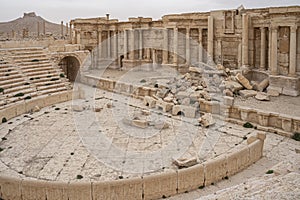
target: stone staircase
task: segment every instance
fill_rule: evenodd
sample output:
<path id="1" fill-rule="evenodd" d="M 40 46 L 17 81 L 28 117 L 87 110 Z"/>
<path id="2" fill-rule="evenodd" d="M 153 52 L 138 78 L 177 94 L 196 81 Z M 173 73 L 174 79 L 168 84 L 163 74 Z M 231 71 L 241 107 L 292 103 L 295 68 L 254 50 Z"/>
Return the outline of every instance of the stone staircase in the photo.
<path id="1" fill-rule="evenodd" d="M 72 88 L 71 84 L 65 76 L 61 69 L 53 65 L 48 56 L 47 50 L 39 47 L 32 48 L 26 48 L 4 49 L 0 50 L 0 109 L 1 109 L 11 104 L 22 100 L 44 95 L 51 95 L 51 94 L 68 90 Z"/>

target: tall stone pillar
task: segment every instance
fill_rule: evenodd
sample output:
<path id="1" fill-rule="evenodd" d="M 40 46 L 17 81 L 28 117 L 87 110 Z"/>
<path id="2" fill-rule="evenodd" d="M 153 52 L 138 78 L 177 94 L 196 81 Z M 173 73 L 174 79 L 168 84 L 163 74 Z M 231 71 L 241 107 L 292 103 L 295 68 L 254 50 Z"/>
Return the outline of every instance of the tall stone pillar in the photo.
<path id="1" fill-rule="evenodd" d="M 242 46 L 241 41 L 239 41 L 238 50 L 238 67 L 242 66 Z"/>
<path id="2" fill-rule="evenodd" d="M 73 38 L 72 33 L 73 35 L 72 30 L 72 25 L 73 24 L 69 23 L 69 37 L 72 42 L 72 36 Z"/>
<path id="3" fill-rule="evenodd" d="M 143 58 L 143 30 L 140 29 L 139 32 L 139 59 L 142 60 Z"/>
<path id="4" fill-rule="evenodd" d="M 219 64 L 223 64 L 222 53 L 222 42 L 219 38 L 217 41 L 217 56 L 218 56 L 216 61 L 215 62 Z"/>
<path id="5" fill-rule="evenodd" d="M 290 27 L 290 40 L 289 61 L 289 75 L 292 76 L 296 76 L 297 60 L 297 26 L 295 25 Z"/>
<path id="6" fill-rule="evenodd" d="M 242 17 L 242 66 L 248 66 L 249 64 L 248 54 L 249 50 L 249 19 L 247 14 L 243 14 Z"/>
<path id="7" fill-rule="evenodd" d="M 128 59 L 127 55 L 128 51 L 128 43 L 127 30 L 124 30 L 124 59 Z"/>
<path id="8" fill-rule="evenodd" d="M 270 64 L 270 70 L 272 75 L 276 75 L 278 74 L 277 57 L 277 51 L 278 45 L 277 41 L 278 37 L 278 27 L 276 26 L 277 27 L 272 27 L 271 30 L 272 31 L 271 36 L 271 47 Z"/>
<path id="9" fill-rule="evenodd" d="M 39 37 L 40 33 L 40 29 L 39 22 L 37 22 L 37 37 Z"/>
<path id="10" fill-rule="evenodd" d="M 156 51 L 154 48 L 152 51 L 152 60 L 153 64 L 156 64 L 157 63 L 156 58 Z"/>
<path id="11" fill-rule="evenodd" d="M 102 31 L 100 31 L 102 30 L 98 31 L 98 58 L 102 58 L 102 44 L 103 46 L 102 41 Z"/>
<path id="12" fill-rule="evenodd" d="M 163 32 L 163 57 L 162 64 L 167 64 L 168 62 L 168 51 L 169 53 L 168 46 L 168 29 L 164 29 Z"/>
<path id="13" fill-rule="evenodd" d="M 186 31 L 186 64 L 189 65 L 190 63 L 190 28 L 187 28 Z"/>
<path id="14" fill-rule="evenodd" d="M 146 49 L 146 54 L 147 60 L 151 60 L 151 49 L 149 48 Z"/>
<path id="15" fill-rule="evenodd" d="M 80 44 L 81 43 L 81 39 L 80 30 L 76 30 L 76 44 Z"/>
<path id="16" fill-rule="evenodd" d="M 46 33 L 46 25 L 44 20 L 43 22 L 43 33 L 44 37 Z"/>
<path id="17" fill-rule="evenodd" d="M 114 59 L 118 59 L 118 32 L 116 29 L 114 36 L 114 53 L 113 57 Z"/>
<path id="18" fill-rule="evenodd" d="M 110 30 L 108 30 L 107 33 L 107 58 L 111 58 L 111 43 Z"/>
<path id="19" fill-rule="evenodd" d="M 16 34 L 14 30 L 12 30 L 12 39 L 16 39 Z"/>
<path id="20" fill-rule="evenodd" d="M 178 27 L 174 28 L 174 43 L 173 41 L 174 45 L 174 52 L 173 63 L 174 65 L 178 65 L 178 28 L 176 28 Z"/>
<path id="21" fill-rule="evenodd" d="M 271 41 L 272 36 L 272 32 L 270 27 L 268 27 L 268 71 L 270 71 L 271 67 L 271 47 L 272 39 Z"/>
<path id="22" fill-rule="evenodd" d="M 207 50 L 208 48 L 207 53 L 208 63 L 209 63 L 213 62 L 214 50 L 214 23 L 213 18 L 212 16 L 208 16 L 208 45 Z"/>
<path id="23" fill-rule="evenodd" d="M 266 31 L 265 27 L 262 27 L 260 28 L 261 32 L 261 45 L 260 60 L 260 68 L 261 70 L 265 70 L 266 68 L 265 63 L 266 65 Z"/>
<path id="24" fill-rule="evenodd" d="M 63 34 L 63 28 L 64 24 L 63 26 L 63 21 L 61 21 L 61 37 L 65 36 Z"/>
<path id="25" fill-rule="evenodd" d="M 130 44 L 131 48 L 129 55 L 129 59 L 131 60 L 134 60 L 135 58 L 135 50 L 134 52 L 135 48 L 135 36 L 134 38 L 135 34 L 135 30 L 134 29 L 130 30 L 131 38 L 131 46 Z"/>
<path id="26" fill-rule="evenodd" d="M 68 36 L 68 23 L 66 23 L 66 36 Z"/>
<path id="27" fill-rule="evenodd" d="M 198 30 L 199 33 L 198 38 L 199 36 L 199 62 L 203 62 L 203 50 L 202 35 L 202 28 L 199 28 L 199 32 Z"/>

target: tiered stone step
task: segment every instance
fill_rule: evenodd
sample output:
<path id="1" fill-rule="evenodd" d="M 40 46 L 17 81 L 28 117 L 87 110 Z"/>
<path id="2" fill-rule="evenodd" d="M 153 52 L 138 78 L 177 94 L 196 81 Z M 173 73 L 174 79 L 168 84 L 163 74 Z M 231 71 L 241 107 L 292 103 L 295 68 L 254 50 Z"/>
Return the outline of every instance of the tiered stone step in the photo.
<path id="1" fill-rule="evenodd" d="M 0 52 L 1 54 L 0 58 L 6 55 L 6 60 L 9 60 L 11 62 L 4 62 L 4 59 L 2 59 L 0 67 L 0 86 L 3 90 L 2 94 L 0 98 L 0 106 L 7 105 L 23 100 L 26 98 L 50 94 L 67 90 L 71 88 L 71 84 L 66 77 L 60 77 L 63 73 L 61 69 L 55 68 L 49 59 L 46 51 L 42 48 L 37 47 L 35 48 L 20 48 L 8 49 Z"/>

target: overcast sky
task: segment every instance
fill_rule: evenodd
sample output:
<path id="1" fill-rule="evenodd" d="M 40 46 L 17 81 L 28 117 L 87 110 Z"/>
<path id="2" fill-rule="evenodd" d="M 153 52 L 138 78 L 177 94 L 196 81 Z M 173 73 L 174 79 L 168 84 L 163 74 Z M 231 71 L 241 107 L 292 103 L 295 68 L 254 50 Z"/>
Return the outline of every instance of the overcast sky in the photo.
<path id="1" fill-rule="evenodd" d="M 251 8 L 264 7 L 277 6 L 300 5 L 300 0 L 0 0 L 1 9 L 0 16 L 0 22 L 10 21 L 19 17 L 22 17 L 24 12 L 30 12 L 34 11 L 37 15 L 41 16 L 46 19 L 53 22 L 60 23 L 60 21 L 68 22 L 72 19 L 79 18 L 85 18 L 103 16 L 107 13 L 111 13 L 111 18 L 116 18 L 122 21 L 126 20 L 129 17 L 135 17 L 139 16 L 150 17 L 157 19 L 166 14 L 190 12 L 197 12 L 224 9 L 233 9 L 243 4 L 245 8 Z"/>

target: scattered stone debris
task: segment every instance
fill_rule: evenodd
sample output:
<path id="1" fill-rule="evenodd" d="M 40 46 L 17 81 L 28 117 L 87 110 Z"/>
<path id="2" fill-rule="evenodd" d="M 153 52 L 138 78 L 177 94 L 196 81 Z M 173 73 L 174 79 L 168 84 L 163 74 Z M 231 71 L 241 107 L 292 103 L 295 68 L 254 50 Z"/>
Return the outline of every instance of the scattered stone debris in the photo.
<path id="1" fill-rule="evenodd" d="M 213 117 L 211 113 L 206 113 L 198 119 L 198 121 L 203 127 L 207 127 L 206 128 L 215 124 L 215 119 L 214 121 Z"/>
<path id="2" fill-rule="evenodd" d="M 247 89 L 250 90 L 252 90 L 252 87 L 248 79 L 243 76 L 242 74 L 238 73 L 235 77 L 237 81 Z"/>
<path id="3" fill-rule="evenodd" d="M 263 92 L 258 92 L 256 96 L 254 97 L 258 100 L 263 101 L 270 101 L 270 98 L 268 94 Z"/>
<path id="4" fill-rule="evenodd" d="M 190 167 L 197 164 L 197 158 L 195 157 L 191 157 L 193 158 L 186 158 L 174 159 L 173 163 L 178 167 L 181 168 L 185 168 Z"/>
<path id="5" fill-rule="evenodd" d="M 280 94 L 277 90 L 269 89 L 268 88 L 267 93 L 269 96 L 278 97 Z"/>
<path id="6" fill-rule="evenodd" d="M 32 112 L 38 112 L 42 109 L 40 107 L 36 105 L 32 110 Z"/>
<path id="7" fill-rule="evenodd" d="M 251 90 L 240 90 L 239 92 L 240 96 L 245 98 L 252 97 L 257 95 L 257 91 Z"/>
<path id="8" fill-rule="evenodd" d="M 258 91 L 262 92 L 263 91 L 269 86 L 269 79 L 267 79 L 269 78 L 265 79 L 259 83 L 257 87 Z"/>

